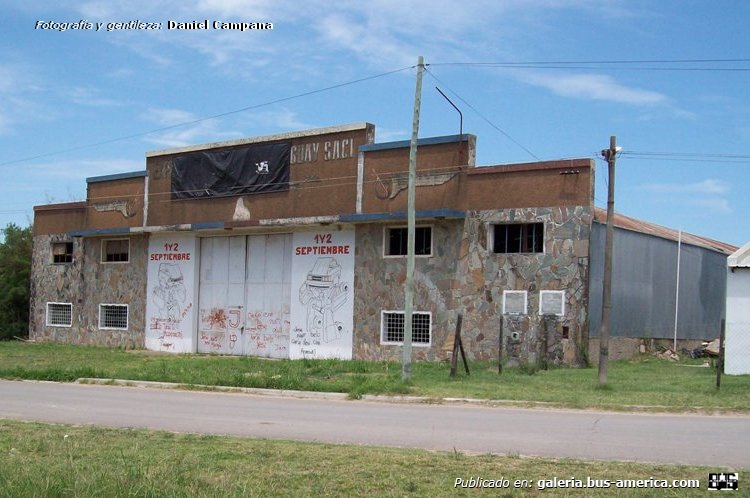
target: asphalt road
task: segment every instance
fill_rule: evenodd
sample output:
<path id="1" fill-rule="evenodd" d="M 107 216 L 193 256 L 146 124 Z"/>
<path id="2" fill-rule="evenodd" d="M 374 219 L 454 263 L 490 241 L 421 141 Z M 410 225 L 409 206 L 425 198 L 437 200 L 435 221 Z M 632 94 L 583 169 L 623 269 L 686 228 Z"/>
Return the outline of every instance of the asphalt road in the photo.
<path id="1" fill-rule="evenodd" d="M 168 390 L 144 388 L 34 382 L 0 381 L 0 418 L 58 423 L 153 429 L 170 431 L 322 442 L 417 448 L 435 450 L 601 460 L 613 460 L 720 466 L 737 470 L 750 468 L 750 417 L 619 413 L 594 411 L 504 408 L 467 405 L 432 405 L 273 397 L 243 394 Z"/>

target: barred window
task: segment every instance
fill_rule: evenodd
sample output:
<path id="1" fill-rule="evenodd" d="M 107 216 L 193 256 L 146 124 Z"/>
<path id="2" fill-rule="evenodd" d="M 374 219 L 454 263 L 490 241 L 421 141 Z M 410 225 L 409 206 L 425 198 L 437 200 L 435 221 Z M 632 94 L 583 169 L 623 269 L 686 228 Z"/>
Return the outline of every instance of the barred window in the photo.
<path id="1" fill-rule="evenodd" d="M 129 262 L 129 248 L 130 243 L 129 239 L 107 239 L 102 240 L 101 255 L 101 262 Z"/>
<path id="2" fill-rule="evenodd" d="M 544 223 L 538 223 L 512 224 L 499 224 L 493 226 L 493 253 L 540 253 L 544 252 Z"/>
<path id="3" fill-rule="evenodd" d="M 408 227 L 389 227 L 385 229 L 384 242 L 384 256 L 407 256 L 408 232 Z M 415 255 L 420 256 L 430 256 L 432 247 L 431 226 L 419 226 L 415 228 Z"/>
<path id="4" fill-rule="evenodd" d="M 405 316 L 403 311 L 383 311 L 381 315 L 381 343 L 386 344 L 402 344 L 404 340 L 404 332 Z M 431 342 L 431 313 L 427 312 L 413 312 L 412 317 L 412 343 L 416 345 L 423 345 L 428 346 Z"/>
<path id="5" fill-rule="evenodd" d="M 46 319 L 46 326 L 71 327 L 72 325 L 72 303 L 47 302 Z"/>
<path id="6" fill-rule="evenodd" d="M 99 329 L 108 329 L 127 330 L 128 326 L 128 305 L 114 304 L 99 304 Z"/>
<path id="7" fill-rule="evenodd" d="M 57 264 L 66 263 L 73 263 L 73 242 L 53 242 L 52 245 L 52 262 Z"/>

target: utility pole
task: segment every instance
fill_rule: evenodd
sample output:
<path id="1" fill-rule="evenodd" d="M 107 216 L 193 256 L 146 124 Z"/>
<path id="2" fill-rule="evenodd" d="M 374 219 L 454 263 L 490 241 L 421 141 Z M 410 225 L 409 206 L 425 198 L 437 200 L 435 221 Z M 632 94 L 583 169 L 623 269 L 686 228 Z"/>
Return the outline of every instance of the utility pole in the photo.
<path id="1" fill-rule="evenodd" d="M 610 136 L 610 148 L 600 151 L 608 163 L 608 189 L 606 234 L 603 285 L 603 307 L 599 334 L 600 348 L 599 354 L 598 377 L 599 385 L 606 385 L 607 381 L 608 359 L 608 350 L 610 331 L 611 299 L 612 262 L 614 226 L 615 167 L 616 155 L 622 149 L 616 145 L 616 136 Z"/>
<path id="2" fill-rule="evenodd" d="M 413 276 L 415 265 L 415 201 L 416 159 L 421 101 L 422 81 L 424 66 L 423 56 L 418 56 L 417 75 L 412 128 L 409 157 L 407 223 L 407 261 L 405 291 L 404 320 L 404 332 L 402 358 L 402 380 L 409 380 L 411 375 L 412 345 L 412 323 L 414 288 Z"/>
<path id="3" fill-rule="evenodd" d="M 682 234 L 681 226 L 678 232 L 677 259 L 676 280 L 675 301 L 674 326 L 673 352 L 677 354 L 677 333 L 678 325 L 679 303 L 680 277 L 680 264 L 681 256 Z"/>

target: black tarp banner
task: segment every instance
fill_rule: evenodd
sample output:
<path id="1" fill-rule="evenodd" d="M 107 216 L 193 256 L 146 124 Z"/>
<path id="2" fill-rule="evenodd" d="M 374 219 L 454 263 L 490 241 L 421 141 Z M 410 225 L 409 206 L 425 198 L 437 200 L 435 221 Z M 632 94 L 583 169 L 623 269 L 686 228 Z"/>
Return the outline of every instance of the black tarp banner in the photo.
<path id="1" fill-rule="evenodd" d="M 171 180 L 171 189 L 172 199 L 184 199 L 242 195 L 252 193 L 289 190 L 290 143 L 270 144 L 254 145 L 217 151 L 197 152 L 178 156 L 173 161 Z"/>

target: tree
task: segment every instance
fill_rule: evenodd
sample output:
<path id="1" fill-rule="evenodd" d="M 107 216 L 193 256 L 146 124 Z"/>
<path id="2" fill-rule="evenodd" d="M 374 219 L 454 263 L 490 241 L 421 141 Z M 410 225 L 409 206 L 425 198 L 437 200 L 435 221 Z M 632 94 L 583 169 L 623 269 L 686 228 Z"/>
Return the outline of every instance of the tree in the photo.
<path id="1" fill-rule="evenodd" d="M 27 336 L 29 324 L 30 280 L 32 253 L 32 232 L 31 227 L 22 228 L 10 222 L 2 231 L 4 240 L 0 243 L 0 340 L 9 339 L 15 336 Z"/>

